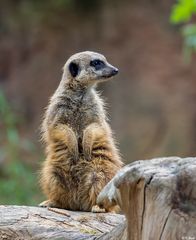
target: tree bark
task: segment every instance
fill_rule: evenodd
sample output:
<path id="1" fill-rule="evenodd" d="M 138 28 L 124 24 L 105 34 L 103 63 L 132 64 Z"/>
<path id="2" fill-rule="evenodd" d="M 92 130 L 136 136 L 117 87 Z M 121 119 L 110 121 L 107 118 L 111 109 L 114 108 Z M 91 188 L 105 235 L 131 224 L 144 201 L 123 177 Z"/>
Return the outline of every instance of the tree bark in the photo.
<path id="1" fill-rule="evenodd" d="M 119 204 L 125 214 L 127 221 L 128 240 L 196 240 L 196 158 L 185 158 L 171 157 L 169 158 L 162 158 L 135 162 L 124 167 L 105 187 L 100 194 L 98 198 L 98 204 L 106 206 L 111 206 L 115 203 Z"/>

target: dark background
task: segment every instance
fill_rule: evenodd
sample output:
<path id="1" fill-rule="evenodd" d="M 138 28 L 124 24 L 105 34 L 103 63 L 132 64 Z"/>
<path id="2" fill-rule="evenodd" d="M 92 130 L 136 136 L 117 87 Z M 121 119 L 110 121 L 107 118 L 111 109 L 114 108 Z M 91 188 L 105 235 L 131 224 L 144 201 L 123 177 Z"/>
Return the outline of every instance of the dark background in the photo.
<path id="1" fill-rule="evenodd" d="M 49 98 L 57 87 L 61 78 L 63 65 L 69 56 L 79 51 L 90 50 L 99 52 L 105 55 L 110 63 L 119 68 L 120 72 L 114 80 L 99 86 L 103 96 L 108 104 L 109 118 L 125 162 L 129 163 L 135 160 L 174 155 L 183 156 L 195 156 L 196 130 L 196 110 L 195 106 L 196 94 L 196 79 L 195 57 L 188 65 L 184 60 L 182 52 L 182 38 L 180 33 L 179 26 L 172 26 L 169 20 L 171 9 L 175 1 L 163 0 L 134 0 L 111 1 L 47 0 L 1 0 L 0 5 L 0 204 L 37 204 L 42 198 L 38 184 L 38 170 L 44 158 L 44 150 L 40 140 L 39 127 Z"/>

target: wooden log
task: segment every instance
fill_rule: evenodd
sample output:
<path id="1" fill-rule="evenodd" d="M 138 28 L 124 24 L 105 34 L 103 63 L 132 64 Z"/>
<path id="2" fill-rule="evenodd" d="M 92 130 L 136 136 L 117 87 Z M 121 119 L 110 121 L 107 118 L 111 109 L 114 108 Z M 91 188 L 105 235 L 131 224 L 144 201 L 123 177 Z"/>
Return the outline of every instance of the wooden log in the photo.
<path id="1" fill-rule="evenodd" d="M 0 240 L 27 240 L 32 239 L 41 240 L 45 239 L 58 240 L 79 240 L 102 239 L 100 240 L 114 239 L 112 240 L 122 239 L 122 235 L 125 231 L 125 224 L 124 226 L 125 219 L 123 215 L 107 213 L 97 213 L 69 211 L 60 209 L 47 209 L 38 207 L 16 206 L 0 206 Z"/>
<path id="2" fill-rule="evenodd" d="M 104 188 L 98 197 L 98 204 L 105 206 L 111 206 L 117 203 L 121 206 L 122 210 L 125 214 L 127 220 L 128 230 L 128 240 L 196 240 L 196 158 L 185 158 L 171 157 L 169 158 L 162 158 L 135 162 L 124 167 Z"/>

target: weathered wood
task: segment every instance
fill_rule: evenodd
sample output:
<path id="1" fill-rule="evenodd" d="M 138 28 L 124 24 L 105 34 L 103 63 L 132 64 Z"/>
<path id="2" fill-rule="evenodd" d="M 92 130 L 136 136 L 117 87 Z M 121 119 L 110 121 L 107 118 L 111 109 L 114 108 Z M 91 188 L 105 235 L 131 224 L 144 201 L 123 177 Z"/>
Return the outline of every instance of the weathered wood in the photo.
<path id="1" fill-rule="evenodd" d="M 177 157 L 171 157 L 169 158 L 162 158 L 135 162 L 123 168 L 105 187 L 100 194 L 98 198 L 98 203 L 106 206 L 112 206 L 116 202 L 120 205 L 127 218 L 128 232 L 128 239 L 133 240 L 196 240 L 196 158 L 186 158 L 182 159 Z"/>
<path id="2" fill-rule="evenodd" d="M 0 239 L 12 239 L 16 240 L 31 239 L 81 239 L 118 240 L 196 240 L 196 158 L 185 158 L 171 157 L 140 161 L 135 162 L 124 167 L 101 192 L 98 198 L 98 203 L 104 205 L 111 206 L 117 202 L 121 207 L 127 219 L 127 225 L 123 215 L 107 213 L 101 213 L 77 212 L 55 209 L 56 213 L 48 209 L 35 207 L 15 206 L 0 206 Z M 62 212 L 59 215 L 58 211 Z"/>
<path id="3" fill-rule="evenodd" d="M 69 211 L 60 209 L 53 209 L 61 212 L 65 214 L 56 213 L 47 209 L 43 208 L 36 207 L 18 206 L 0 206 L 0 239 L 18 240 L 41 239 L 61 240 L 65 239 L 66 240 L 99 239 L 103 240 L 110 239 L 116 240 L 118 239 L 122 239 L 122 234 L 125 230 L 124 223 L 125 219 L 123 215 L 116 214 L 100 213 L 98 214 L 86 212 L 79 212 Z M 111 233 L 114 231 L 114 234 Z"/>

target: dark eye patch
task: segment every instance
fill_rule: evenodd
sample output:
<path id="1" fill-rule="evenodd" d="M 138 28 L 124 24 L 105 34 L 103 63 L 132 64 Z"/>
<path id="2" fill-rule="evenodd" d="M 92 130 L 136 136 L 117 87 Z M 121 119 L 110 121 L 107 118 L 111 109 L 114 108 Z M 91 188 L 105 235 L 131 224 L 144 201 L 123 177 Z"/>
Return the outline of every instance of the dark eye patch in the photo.
<path id="1" fill-rule="evenodd" d="M 78 75 L 79 69 L 79 65 L 73 62 L 72 61 L 69 65 L 69 70 L 72 76 L 72 77 L 76 77 Z"/>
<path id="2" fill-rule="evenodd" d="M 99 70 L 103 68 L 104 66 L 105 68 L 105 64 L 102 60 L 96 59 L 94 61 L 93 59 L 90 63 L 90 66 L 94 67 L 96 70 Z"/>

